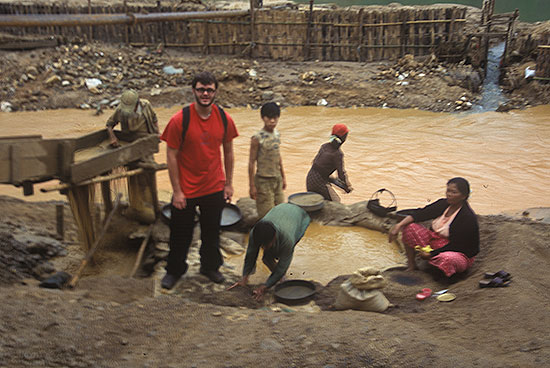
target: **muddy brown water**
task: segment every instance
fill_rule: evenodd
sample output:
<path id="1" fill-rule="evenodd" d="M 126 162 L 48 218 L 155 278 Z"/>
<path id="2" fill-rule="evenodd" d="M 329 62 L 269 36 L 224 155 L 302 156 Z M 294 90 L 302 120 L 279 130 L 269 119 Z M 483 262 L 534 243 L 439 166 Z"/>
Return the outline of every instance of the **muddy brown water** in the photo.
<path id="1" fill-rule="evenodd" d="M 470 204 L 478 214 L 516 213 L 530 207 L 550 207 L 550 125 L 548 121 L 550 106 L 546 105 L 521 111 L 505 113 L 452 114 L 407 110 L 364 108 L 346 109 L 315 107 L 287 108 L 283 110 L 278 127 L 282 141 L 281 151 L 287 179 L 286 195 L 305 191 L 305 178 L 319 146 L 326 142 L 333 124 L 346 123 L 351 131 L 343 147 L 346 166 L 354 191 L 349 194 L 338 191 L 344 203 L 349 204 L 368 199 L 377 189 L 386 188 L 393 192 L 397 200 L 398 209 L 422 206 L 444 196 L 446 180 L 457 175 L 469 179 L 472 189 Z M 360 228 L 334 228 L 312 224 L 299 244 L 290 271 L 290 277 L 329 281 L 334 275 L 348 273 L 366 265 L 384 267 L 404 260 L 396 246 L 390 245 L 383 234 Z M 103 128 L 109 113 L 98 116 L 89 111 L 68 109 L 62 110 L 32 112 L 0 113 L 0 127 L 3 136 L 40 134 L 45 138 L 78 137 Z M 227 109 L 236 122 L 240 135 L 235 141 L 234 202 L 239 198 L 248 196 L 248 175 L 247 171 L 250 136 L 261 127 L 259 111 L 243 108 Z M 56 183 L 46 183 L 36 186 L 34 196 L 23 197 L 21 188 L 0 184 L 0 194 L 38 201 L 65 198 L 57 193 L 40 193 L 38 188 Z M 160 200 L 170 201 L 171 190 L 167 171 L 162 171 L 157 174 Z M 156 109 L 162 130 L 179 107 Z M 161 143 L 160 152 L 155 155 L 157 162 L 165 162 L 165 144 Z M 229 262 L 240 268 L 240 261 Z M 382 204 L 391 200 L 382 196 Z"/>

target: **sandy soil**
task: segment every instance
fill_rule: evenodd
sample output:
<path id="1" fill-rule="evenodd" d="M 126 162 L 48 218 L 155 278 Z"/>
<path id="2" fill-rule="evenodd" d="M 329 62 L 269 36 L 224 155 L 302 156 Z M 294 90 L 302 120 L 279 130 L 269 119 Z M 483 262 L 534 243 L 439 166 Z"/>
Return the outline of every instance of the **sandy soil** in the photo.
<path id="1" fill-rule="evenodd" d="M 550 341 L 546 332 L 549 324 L 547 287 L 550 250 L 547 240 L 550 235 L 550 225 L 526 219 L 515 220 L 497 216 L 482 216 L 480 220 L 482 248 L 473 267 L 467 275 L 450 281 L 426 270 L 411 273 L 396 269 L 383 272 L 388 284 L 382 291 L 394 306 L 383 313 L 331 310 L 344 275 L 325 286 L 317 284 L 317 294 L 309 305 L 291 306 L 275 303 L 271 294 L 261 304 L 251 300 L 249 289 L 225 290 L 238 276 L 236 272 L 223 268 L 228 280 L 221 286 L 209 283 L 194 271 L 181 281 L 172 293 L 162 293 L 159 288 L 159 276 L 128 278 L 124 274 L 135 258 L 135 249 L 121 250 L 120 243 L 103 249 L 98 264 L 89 268 L 74 290 L 39 289 L 37 279 L 28 278 L 14 282 L 1 278 L 0 330 L 3 337 L 0 346 L 0 366 L 16 367 L 247 367 L 262 364 L 272 367 L 338 367 L 429 366 L 448 367 L 455 366 L 544 367 L 550 360 Z M 56 238 L 55 203 L 30 203 L 1 196 L 2 209 L 0 220 L 16 234 L 22 228 L 26 233 Z M 57 269 L 74 270 L 83 254 L 76 242 L 74 226 L 67 215 L 64 245 L 69 254 L 53 262 Z M 479 289 L 478 284 L 484 273 L 504 269 L 514 275 L 510 287 Z M 431 298 L 422 302 L 415 300 L 415 294 L 424 286 L 434 290 L 449 289 L 458 297 L 453 302 L 443 303 Z"/>

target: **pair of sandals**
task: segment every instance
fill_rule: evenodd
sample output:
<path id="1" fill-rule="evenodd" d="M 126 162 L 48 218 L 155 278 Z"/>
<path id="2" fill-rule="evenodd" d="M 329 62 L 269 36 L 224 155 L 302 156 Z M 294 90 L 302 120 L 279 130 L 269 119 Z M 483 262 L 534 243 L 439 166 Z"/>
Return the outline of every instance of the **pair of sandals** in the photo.
<path id="1" fill-rule="evenodd" d="M 503 270 L 493 273 L 485 273 L 484 277 L 485 279 L 479 281 L 479 288 L 498 287 L 506 287 L 510 285 L 512 276 L 511 274 Z"/>

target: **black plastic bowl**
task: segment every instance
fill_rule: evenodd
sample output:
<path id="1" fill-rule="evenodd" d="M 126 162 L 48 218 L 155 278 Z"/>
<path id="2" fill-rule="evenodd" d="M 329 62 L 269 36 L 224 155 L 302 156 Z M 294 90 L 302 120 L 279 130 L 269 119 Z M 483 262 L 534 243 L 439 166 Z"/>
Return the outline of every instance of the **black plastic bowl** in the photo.
<path id="1" fill-rule="evenodd" d="M 316 291 L 315 285 L 311 282 L 306 280 L 287 280 L 276 285 L 274 290 L 274 294 L 277 301 L 290 305 L 299 304 L 305 303 L 310 300 Z"/>
<path id="2" fill-rule="evenodd" d="M 239 208 L 235 204 L 226 203 L 222 211 L 220 226 L 224 228 L 230 227 L 238 223 L 242 218 L 242 214 Z M 167 204 L 162 207 L 161 212 L 161 217 L 164 222 L 169 225 L 171 217 L 171 204 Z"/>

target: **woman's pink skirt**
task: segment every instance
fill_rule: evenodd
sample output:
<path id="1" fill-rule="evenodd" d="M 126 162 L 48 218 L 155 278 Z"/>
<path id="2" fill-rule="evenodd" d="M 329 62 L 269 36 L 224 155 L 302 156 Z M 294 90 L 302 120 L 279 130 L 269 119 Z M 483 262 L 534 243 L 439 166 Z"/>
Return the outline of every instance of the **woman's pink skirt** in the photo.
<path id="1" fill-rule="evenodd" d="M 450 241 L 446 238 L 441 236 L 437 233 L 432 231 L 417 223 L 413 223 L 406 226 L 402 232 L 402 240 L 405 245 L 413 249 L 418 245 L 422 247 L 429 245 L 433 250 L 438 249 L 446 245 Z M 466 257 L 463 253 L 451 251 L 445 251 L 431 258 L 429 263 L 444 272 L 447 277 L 466 270 L 473 264 L 475 257 L 471 258 Z"/>

